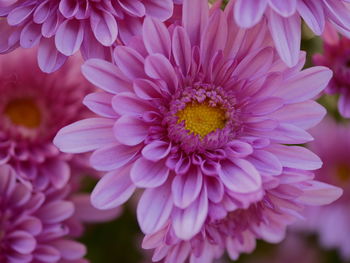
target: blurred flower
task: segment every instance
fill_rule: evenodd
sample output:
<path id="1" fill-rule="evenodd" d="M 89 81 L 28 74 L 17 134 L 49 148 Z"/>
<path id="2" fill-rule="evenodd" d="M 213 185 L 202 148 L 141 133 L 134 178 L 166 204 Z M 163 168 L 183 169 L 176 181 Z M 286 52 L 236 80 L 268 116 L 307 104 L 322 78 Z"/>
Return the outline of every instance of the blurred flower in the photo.
<path id="1" fill-rule="evenodd" d="M 87 164 L 80 156 L 74 157 L 60 153 L 56 147 L 52 144 L 52 140 L 58 130 L 62 127 L 73 121 L 87 116 L 87 111 L 80 102 L 85 95 L 93 90 L 90 85 L 86 82 L 79 71 L 80 61 L 73 59 L 58 72 L 48 75 L 40 71 L 35 64 L 35 50 L 18 50 L 10 54 L 0 56 L 0 164 L 11 164 L 16 170 L 22 179 L 33 182 L 36 188 L 44 189 L 50 185 L 56 188 L 62 188 L 68 181 L 72 170 Z"/>
<path id="2" fill-rule="evenodd" d="M 238 33 L 240 29 L 234 25 L 232 9 L 222 11 L 216 8 L 209 11 L 207 0 L 184 0 L 182 24 L 167 27 L 157 19 L 145 18 L 142 38 L 136 36 L 129 46 L 117 46 L 114 51 L 114 64 L 98 59 L 88 60 L 81 69 L 88 80 L 105 91 L 89 94 L 83 102 L 93 111 L 102 117 L 82 120 L 64 128 L 57 135 L 54 142 L 63 152 L 74 153 L 94 151 L 91 157 L 91 165 L 98 170 L 109 171 L 98 183 L 92 194 L 92 202 L 97 208 L 106 209 L 118 206 L 127 201 L 136 188 L 145 188 L 137 209 L 139 223 L 143 232 L 149 234 L 159 231 L 167 224 L 178 240 L 189 240 L 201 232 L 206 220 L 219 222 L 230 229 L 233 236 L 248 224 L 254 225 L 270 219 L 271 235 L 277 235 L 279 240 L 284 235 L 279 232 L 289 221 L 284 214 L 270 214 L 265 191 L 271 187 L 276 188 L 289 172 L 296 178 L 303 177 L 295 185 L 283 185 L 278 188 L 283 200 L 277 202 L 286 202 L 283 196 L 304 198 L 304 171 L 318 169 L 321 165 L 319 158 L 304 147 L 285 145 L 290 144 L 302 144 L 313 139 L 305 130 L 320 122 L 326 111 L 312 99 L 326 87 L 332 72 L 322 66 L 300 71 L 304 63 L 304 55 L 293 69 L 287 68 L 275 53 L 274 49 L 265 44 L 266 26 L 262 23 L 253 29 Z M 340 190 L 309 181 L 309 187 L 318 192 L 319 202 L 323 203 L 324 190 L 329 190 L 331 196 L 328 200 L 339 196 Z M 249 232 L 247 237 L 249 241 L 255 240 L 254 232 Z M 278 179 L 284 169 L 282 179 Z M 236 253 L 241 252 L 238 245 Z"/>
<path id="3" fill-rule="evenodd" d="M 189 240 L 184 241 L 176 237 L 169 224 L 156 233 L 146 235 L 143 244 L 143 248 L 148 249 L 155 249 L 153 257 L 153 261 L 157 262 L 164 258 L 167 263 L 183 263 L 188 257 L 192 263 L 210 263 L 216 258 L 220 257 L 226 250 L 232 260 L 237 260 L 241 253 L 251 253 L 255 248 L 257 238 L 273 243 L 280 242 L 285 236 L 286 227 L 302 217 L 301 212 L 306 206 L 314 205 L 318 206 L 330 203 L 339 197 L 341 192 L 338 188 L 313 180 L 313 173 L 303 173 L 299 170 L 287 169 L 281 174 L 268 179 L 264 183 L 266 193 L 261 201 L 251 205 L 246 209 L 239 209 L 228 213 L 226 217 L 216 220 L 214 217 L 208 218 L 201 230 L 196 236 Z M 235 203 L 228 198 L 221 203 L 226 207 L 235 207 Z M 215 213 L 222 213 L 219 208 Z M 289 262 L 281 260 L 275 262 Z"/>
<path id="4" fill-rule="evenodd" d="M 77 0 L 47 0 L 43 1 L 33 0 L 19 0 L 9 6 L 0 7 L 0 17 L 7 18 L 0 21 L 0 34 L 2 38 L 0 42 L 0 53 L 9 52 L 19 46 L 27 49 L 39 44 L 38 57 L 38 62 L 41 69 L 45 72 L 52 72 L 58 69 L 66 61 L 67 57 L 72 55 L 80 49 L 85 57 L 108 57 L 110 52 L 108 47 L 112 46 L 119 36 L 126 41 L 141 27 L 142 16 L 149 16 L 164 20 L 172 16 L 173 0 L 118 0 L 114 1 L 102 0 L 89 0 L 85 1 Z"/>
<path id="5" fill-rule="evenodd" d="M 74 213 L 74 204 L 66 199 L 67 189 L 63 189 L 59 191 L 52 189 L 44 193 L 38 192 L 33 192 L 30 188 L 16 179 L 15 171 L 6 165 L 0 165 L 0 172 L 0 262 L 68 262 L 77 263 L 86 262 L 82 258 L 86 252 L 85 246 L 75 241 L 69 239 L 69 228 L 66 222 Z"/>
<path id="6" fill-rule="evenodd" d="M 276 48 L 283 61 L 289 66 L 293 66 L 297 64 L 299 56 L 301 37 L 301 17 L 306 23 L 316 35 L 320 35 L 324 32 L 325 23 L 328 21 L 332 23 L 338 31 L 350 37 L 350 8 L 347 7 L 349 1 L 345 0 L 287 0 L 283 1 L 277 0 L 231 0 L 231 5 L 235 5 L 234 12 L 235 19 L 238 25 L 245 28 L 250 28 L 266 17 L 270 32 L 276 46 Z"/>
<path id="7" fill-rule="evenodd" d="M 339 250 L 344 259 L 349 260 L 350 256 L 349 234 L 350 232 L 350 205 L 349 207 L 350 198 L 350 125 L 338 124 L 331 119 L 326 119 L 311 131 L 316 141 L 309 144 L 310 148 L 320 155 L 324 163 L 323 167 L 317 171 L 316 175 L 318 179 L 338 186 L 344 189 L 344 193 L 342 197 L 331 205 L 320 208 L 309 209 L 306 214 L 308 220 L 300 223 L 299 227 L 308 229 L 312 231 L 316 231 L 319 235 L 321 243 L 324 247 L 333 249 L 335 248 Z"/>
<path id="8" fill-rule="evenodd" d="M 343 37 L 339 37 L 335 32 L 331 33 L 332 28 L 329 28 L 327 36 L 324 42 L 324 54 L 314 54 L 313 59 L 314 64 L 319 65 L 326 66 L 330 68 L 333 72 L 333 77 L 329 83 L 328 87 L 325 91 L 329 94 L 339 94 L 338 109 L 341 115 L 346 118 L 350 118 L 350 39 Z"/>

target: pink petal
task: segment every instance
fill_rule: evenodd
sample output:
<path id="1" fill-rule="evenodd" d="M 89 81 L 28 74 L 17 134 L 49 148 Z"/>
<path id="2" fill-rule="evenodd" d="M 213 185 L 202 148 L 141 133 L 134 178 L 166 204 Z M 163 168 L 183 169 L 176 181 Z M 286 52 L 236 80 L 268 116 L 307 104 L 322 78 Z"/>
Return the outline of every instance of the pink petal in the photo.
<path id="1" fill-rule="evenodd" d="M 67 56 L 71 56 L 79 50 L 83 40 L 84 32 L 84 28 L 82 23 L 78 22 L 76 21 L 78 20 L 66 20 L 58 27 L 55 38 L 55 43 L 58 50 L 62 53 Z"/>
<path id="2" fill-rule="evenodd" d="M 9 243 L 12 249 L 19 253 L 24 254 L 28 254 L 33 252 L 36 246 L 36 240 L 33 236 L 28 233 L 24 231 L 14 231 L 7 236 L 7 240 Z"/>
<path id="3" fill-rule="evenodd" d="M 102 177 L 95 187 L 91 195 L 91 201 L 93 206 L 99 209 L 109 209 L 117 207 L 121 205 L 127 201 L 133 193 L 135 189 L 135 186 L 130 179 L 130 166 L 124 167 L 108 173 Z"/>
<path id="4" fill-rule="evenodd" d="M 317 181 L 310 181 L 312 182 L 308 182 L 306 186 L 302 189 L 304 193 L 296 200 L 304 204 L 314 206 L 327 205 L 333 202 L 339 198 L 343 193 L 343 189 L 328 184 Z"/>
<path id="5" fill-rule="evenodd" d="M 86 253 L 86 249 L 84 245 L 75 241 L 71 240 L 66 240 L 60 239 L 50 243 L 55 247 L 55 248 L 59 250 L 61 255 L 62 259 L 68 260 L 72 260 L 81 259 Z"/>
<path id="6" fill-rule="evenodd" d="M 59 189 L 63 188 L 68 182 L 70 178 L 71 174 L 71 172 L 70 167 L 66 161 L 60 160 L 50 160 L 44 164 L 43 169 L 47 177 L 48 175 L 49 177 L 53 187 Z"/>
<path id="7" fill-rule="evenodd" d="M 37 213 L 36 211 L 36 215 L 40 218 L 43 223 L 52 224 L 58 223 L 67 219 L 73 215 L 74 211 L 74 206 L 72 202 L 66 201 L 56 201 L 43 205 Z"/>
<path id="8" fill-rule="evenodd" d="M 133 165 L 130 174 L 132 180 L 136 186 L 146 188 L 152 188 L 157 187 L 163 184 L 167 179 L 169 174 L 169 170 L 164 162 L 153 162 L 148 160 L 144 158 L 139 158 Z"/>
<path id="9" fill-rule="evenodd" d="M 321 35 L 323 32 L 325 28 L 325 19 L 324 10 L 317 0 L 310 0 L 308 1 L 298 1 L 298 11 L 306 23 L 316 35 Z"/>
<path id="10" fill-rule="evenodd" d="M 193 167 L 185 174 L 180 175 L 176 175 L 172 183 L 172 192 L 174 203 L 176 206 L 183 209 L 186 208 L 196 200 L 202 188 L 203 176 L 198 168 Z"/>
<path id="11" fill-rule="evenodd" d="M 38 245 L 38 247 L 36 248 L 34 256 L 36 260 L 37 260 L 40 262 L 57 262 L 61 257 L 60 253 L 58 250 L 51 246 L 47 245 Z"/>
<path id="12" fill-rule="evenodd" d="M 260 1 L 252 0 L 237 0 L 234 10 L 234 14 L 236 23 L 241 27 L 245 28 L 249 28 L 255 25 L 261 20 L 264 13 L 267 5 L 267 1 L 265 0 L 258 0 Z"/>
<path id="13" fill-rule="evenodd" d="M 148 0 L 143 2 L 145 6 L 146 10 L 146 15 L 149 16 L 158 18 L 163 21 L 171 17 L 171 16 L 173 12 L 173 4 L 172 0 L 165 0 L 161 1 L 157 0 Z"/>
<path id="14" fill-rule="evenodd" d="M 112 145 L 96 150 L 91 156 L 90 161 L 91 165 L 97 170 L 102 171 L 110 171 L 121 167 L 125 165 L 131 161 L 138 153 L 141 148 L 140 146 L 136 146 L 132 147 L 124 145 Z"/>
<path id="15" fill-rule="evenodd" d="M 191 64 L 191 45 L 190 40 L 186 32 L 183 27 L 182 27 L 177 26 L 174 30 L 172 38 L 172 52 L 176 63 L 181 69 L 183 74 L 185 75 L 189 72 Z"/>
<path id="16" fill-rule="evenodd" d="M 159 20 L 153 19 L 149 17 L 146 17 L 143 24 L 143 37 L 145 46 L 150 55 L 151 54 L 158 53 L 170 58 L 171 46 L 171 41 L 169 32 L 164 23 L 160 22 Z"/>
<path id="17" fill-rule="evenodd" d="M 148 127 L 145 122 L 133 116 L 132 116 L 125 115 L 120 118 L 117 121 L 114 126 L 114 134 L 116 139 L 121 143 L 125 145 L 133 146 L 138 144 L 144 141 L 146 138 L 148 134 Z"/>
<path id="18" fill-rule="evenodd" d="M 207 217 L 208 209 L 208 204 L 207 193 L 205 188 L 203 188 L 200 194 L 196 200 L 190 206 L 183 210 L 177 208 L 173 216 L 173 228 L 177 237 L 184 240 L 189 240 L 198 233 L 201 229 Z"/>
<path id="19" fill-rule="evenodd" d="M 268 0 L 270 7 L 271 7 L 280 15 L 286 17 L 293 15 L 296 12 L 297 0 L 293 0 L 283 1 L 283 2 L 279 0 Z M 300 2 L 299 0 L 298 2 Z"/>
<path id="20" fill-rule="evenodd" d="M 133 49 L 129 47 L 123 46 L 117 46 L 114 51 L 114 55 L 115 59 L 117 65 L 120 69 L 127 77 L 131 79 L 142 78 L 145 76 L 144 69 L 144 59 L 138 52 Z"/>
<path id="21" fill-rule="evenodd" d="M 141 198 L 138 205 L 137 210 L 137 218 L 141 229 L 143 233 L 147 234 L 154 233 L 162 228 L 169 218 L 173 208 L 173 204 L 171 194 L 171 190 L 169 184 L 165 184 L 157 188 L 150 189 L 146 189 Z"/>
<path id="22" fill-rule="evenodd" d="M 134 93 L 128 92 L 124 92 L 116 95 L 112 100 L 112 104 L 113 108 L 118 114 L 123 115 L 135 115 L 142 116 L 145 112 L 150 111 L 154 111 L 155 109 L 150 102 L 144 100 L 137 97 Z"/>
<path id="23" fill-rule="evenodd" d="M 116 40 L 118 33 L 118 28 L 116 20 L 114 16 L 109 12 L 104 11 L 100 9 L 98 14 L 94 12 L 91 13 L 90 21 L 92 30 L 96 38 L 102 45 L 107 46 L 111 46 Z"/>
<path id="24" fill-rule="evenodd" d="M 166 157 L 170 152 L 171 148 L 171 144 L 166 142 L 156 140 L 147 145 L 142 149 L 142 154 L 145 159 L 155 162 L 160 160 Z"/>
<path id="25" fill-rule="evenodd" d="M 108 145 L 116 142 L 113 132 L 113 127 L 114 121 L 110 119 L 96 118 L 92 118 L 79 121 L 63 128 L 59 131 L 54 139 L 54 143 L 61 151 L 71 153 L 79 153 L 91 151 Z"/>
<path id="26" fill-rule="evenodd" d="M 68 57 L 59 52 L 58 51 L 55 46 L 54 39 L 55 38 L 42 38 L 40 42 L 39 48 L 38 51 L 38 63 L 41 70 L 46 73 L 51 73 L 57 70 L 64 64 Z"/>
<path id="27" fill-rule="evenodd" d="M 104 117 L 111 118 L 117 118 L 118 114 L 114 111 L 111 104 L 113 95 L 103 92 L 96 92 L 88 95 L 84 98 L 83 103 L 86 106 L 92 111 L 97 114 Z"/>

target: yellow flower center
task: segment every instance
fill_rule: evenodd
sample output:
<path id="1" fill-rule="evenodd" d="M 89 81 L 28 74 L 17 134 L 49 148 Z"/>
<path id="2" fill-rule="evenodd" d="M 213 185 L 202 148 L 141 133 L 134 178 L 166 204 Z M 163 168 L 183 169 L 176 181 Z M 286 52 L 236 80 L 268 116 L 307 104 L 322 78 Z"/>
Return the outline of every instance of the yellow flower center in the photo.
<path id="1" fill-rule="evenodd" d="M 338 178 L 341 182 L 348 182 L 350 179 L 350 166 L 345 164 L 339 164 L 337 167 L 337 171 L 336 171 Z"/>
<path id="2" fill-rule="evenodd" d="M 6 107 L 4 112 L 11 121 L 13 124 L 26 127 L 31 129 L 39 127 L 41 122 L 41 114 L 39 109 L 37 105 L 32 99 L 25 98 L 23 99 L 16 99 L 11 101 Z"/>
<path id="3" fill-rule="evenodd" d="M 202 136 L 202 138 L 208 134 L 216 130 L 216 129 L 220 129 L 224 128 L 226 121 L 225 112 L 222 108 L 218 107 L 211 107 L 207 102 L 201 103 L 188 103 L 185 108 L 177 113 L 179 123 L 183 121 L 185 122 L 185 128 L 191 133 Z"/>

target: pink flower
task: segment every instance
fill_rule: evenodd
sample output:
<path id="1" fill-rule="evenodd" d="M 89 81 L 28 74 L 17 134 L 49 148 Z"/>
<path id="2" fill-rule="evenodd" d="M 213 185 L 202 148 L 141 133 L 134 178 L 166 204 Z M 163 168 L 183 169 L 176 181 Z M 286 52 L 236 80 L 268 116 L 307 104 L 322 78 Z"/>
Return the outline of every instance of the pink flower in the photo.
<path id="1" fill-rule="evenodd" d="M 43 189 L 51 185 L 56 188 L 61 188 L 69 181 L 71 170 L 81 167 L 79 163 L 80 157 L 74 157 L 60 153 L 52 143 L 53 138 L 59 129 L 71 122 L 87 116 L 87 112 L 80 103 L 81 98 L 94 89 L 84 80 L 79 71 L 80 60 L 72 60 L 58 72 L 48 75 L 40 71 L 35 64 L 35 50 L 19 50 L 9 54 L 0 56 L 0 128 L 0 164 L 11 164 L 16 170 L 22 179 L 33 183 L 36 188 Z"/>
<path id="2" fill-rule="evenodd" d="M 0 165 L 0 262 L 9 262 L 13 263 L 32 262 L 52 263 L 53 262 L 65 262 L 78 263 L 85 262 L 82 258 L 86 252 L 85 246 L 75 241 L 69 239 L 70 230 L 66 221 L 72 217 L 74 211 L 74 204 L 70 201 L 66 200 L 66 190 L 51 190 L 45 193 L 38 192 L 34 192 L 26 185 L 17 180 L 16 175 L 13 169 L 6 165 Z"/>
<path id="3" fill-rule="evenodd" d="M 134 38 L 131 46 L 117 46 L 114 51 L 114 64 L 98 59 L 91 59 L 84 64 L 82 71 L 86 78 L 104 91 L 90 94 L 85 98 L 84 104 L 101 117 L 82 120 L 61 129 L 53 142 L 65 153 L 79 153 L 92 151 L 91 164 L 95 169 L 109 172 L 99 181 L 92 194 L 92 202 L 97 208 L 106 209 L 118 206 L 128 200 L 136 188 L 146 188 L 137 209 L 139 223 L 143 232 L 149 234 L 159 231 L 168 221 L 177 238 L 189 240 L 199 233 L 208 217 L 225 218 L 228 212 L 244 210 L 263 199 L 266 188 L 265 181 L 281 174 L 284 169 L 314 170 L 321 166 L 321 160 L 306 148 L 287 144 L 300 144 L 313 140 L 306 130 L 315 125 L 324 117 L 325 110 L 312 99 L 324 89 L 332 75 L 330 70 L 323 67 L 315 67 L 300 72 L 305 59 L 302 55 L 297 66 L 291 69 L 286 67 L 275 53 L 274 49 L 265 45 L 266 28 L 262 23 L 251 30 L 243 31 L 234 25 L 231 8 L 224 11 L 217 9 L 209 10 L 206 0 L 185 0 L 183 4 L 183 23 L 168 26 L 156 19 L 146 18 L 143 24 L 143 36 Z M 221 205 L 227 197 L 232 204 L 229 208 Z"/>
<path id="4" fill-rule="evenodd" d="M 331 39 L 328 33 L 327 41 L 324 42 L 324 54 L 315 54 L 313 57 L 313 61 L 316 65 L 320 65 L 329 67 L 333 72 L 333 77 L 330 82 L 325 92 L 329 94 L 339 94 L 338 109 L 341 115 L 346 118 L 350 118 L 350 40 L 344 37 L 340 37 L 335 33 Z"/>
<path id="5" fill-rule="evenodd" d="M 350 260 L 350 254 L 349 238 L 350 228 L 349 222 L 350 218 L 350 209 L 349 205 L 350 199 L 350 128 L 349 124 L 337 124 L 333 119 L 327 119 L 311 131 L 316 140 L 308 145 L 309 147 L 320 155 L 324 162 L 324 166 L 316 172 L 316 176 L 321 180 L 338 186 L 344 188 L 344 193 L 342 197 L 331 205 L 320 208 L 314 208 L 306 213 L 308 221 L 299 223 L 305 228 L 318 233 L 320 238 L 321 244 L 325 247 L 331 249 L 338 249 L 345 260 Z"/>
<path id="6" fill-rule="evenodd" d="M 277 51 L 284 62 L 289 66 L 293 66 L 297 64 L 299 56 L 301 33 L 301 17 L 316 35 L 320 35 L 324 32 L 325 23 L 329 20 L 336 28 L 340 32 L 350 37 L 350 8 L 347 7 L 349 0 L 287 0 L 283 1 L 279 0 L 231 0 L 231 4 L 234 5 L 234 12 L 235 20 L 240 27 L 249 28 L 255 25 L 265 17 L 267 21 L 271 35 L 276 46 Z"/>
<path id="7" fill-rule="evenodd" d="M 114 1 L 102 0 L 89 0 L 85 1 L 77 0 L 47 0 L 43 1 L 33 0 L 25 1 L 21 0 L 4 7 L 0 6 L 0 16 L 7 19 L 0 22 L 0 34 L 2 38 L 0 42 L 0 53 L 9 52 L 19 46 L 29 48 L 39 45 L 38 56 L 38 62 L 41 69 L 45 72 L 52 72 L 61 67 L 68 57 L 81 50 L 84 57 L 110 57 L 110 47 L 116 42 L 118 34 L 122 40 L 127 41 L 141 26 L 142 17 L 149 16 L 164 20 L 172 16 L 173 0 L 118 0 Z"/>
<path id="8" fill-rule="evenodd" d="M 231 260 L 237 260 L 241 253 L 250 253 L 255 249 L 256 243 L 256 239 L 262 239 L 268 242 L 275 243 L 280 242 L 285 236 L 286 226 L 291 224 L 297 219 L 302 217 L 301 212 L 305 207 L 310 206 L 327 204 L 338 198 L 341 194 L 341 189 L 313 180 L 313 174 L 295 169 L 288 168 L 280 175 L 274 176 L 265 181 L 264 184 L 266 191 L 262 200 L 249 206 L 247 209 L 236 209 L 236 204 L 228 194 L 222 201 L 221 207 L 217 204 L 213 206 L 213 216 L 209 217 L 199 233 L 189 240 L 184 241 L 177 237 L 171 227 L 170 219 L 163 228 L 155 233 L 146 235 L 142 245 L 146 249 L 155 249 L 152 260 L 156 262 L 163 260 L 168 263 L 184 263 L 188 259 L 193 263 L 211 263 L 215 259 L 220 258 L 226 250 Z M 226 214 L 225 218 L 215 219 L 216 215 L 224 212 L 222 207 L 233 210 Z"/>

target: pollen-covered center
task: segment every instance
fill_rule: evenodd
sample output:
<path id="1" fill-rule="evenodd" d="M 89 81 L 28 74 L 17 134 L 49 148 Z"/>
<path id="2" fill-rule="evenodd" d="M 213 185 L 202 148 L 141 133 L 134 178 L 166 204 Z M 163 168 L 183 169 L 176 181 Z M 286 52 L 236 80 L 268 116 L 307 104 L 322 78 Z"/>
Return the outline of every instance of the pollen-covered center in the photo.
<path id="1" fill-rule="evenodd" d="M 177 112 L 178 120 L 179 123 L 184 121 L 186 129 L 190 132 L 203 137 L 217 129 L 221 129 L 224 128 L 226 121 L 225 112 L 222 108 L 218 107 L 214 107 L 210 106 L 207 102 L 201 103 L 194 102 L 196 103 L 188 103 L 184 109 Z"/>
<path id="2" fill-rule="evenodd" d="M 39 127 L 41 123 L 41 114 L 38 106 L 33 99 L 27 98 L 20 99 L 15 99 L 9 102 L 5 108 L 4 112 L 6 116 L 10 119 L 13 124 L 26 127 L 31 129 Z"/>

